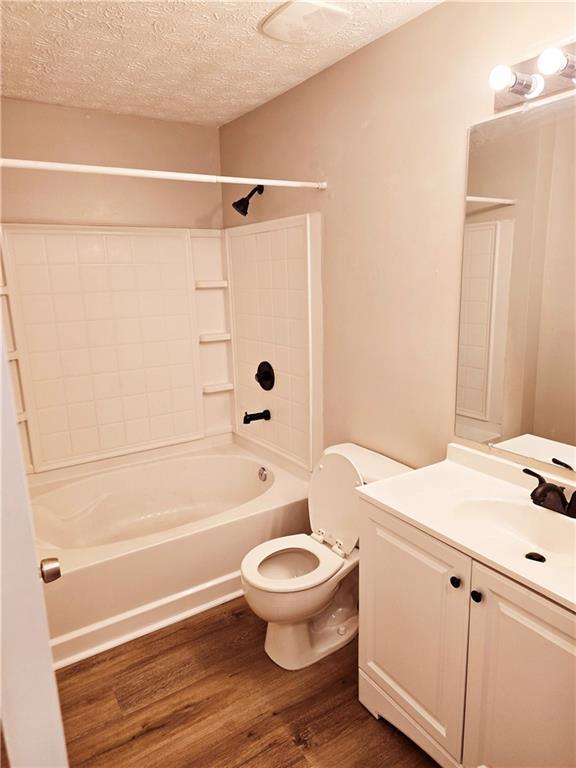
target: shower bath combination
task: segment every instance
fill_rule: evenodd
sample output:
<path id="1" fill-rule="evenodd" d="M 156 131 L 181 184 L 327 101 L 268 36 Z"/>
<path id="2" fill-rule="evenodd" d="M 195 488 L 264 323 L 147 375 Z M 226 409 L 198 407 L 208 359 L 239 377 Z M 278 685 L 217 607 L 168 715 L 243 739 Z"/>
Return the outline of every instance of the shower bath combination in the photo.
<path id="1" fill-rule="evenodd" d="M 94 654 L 104 644 L 116 645 L 135 632 L 145 634 L 161 620 L 166 622 L 241 591 L 239 565 L 245 552 L 269 538 L 270 530 L 286 536 L 307 529 L 305 468 L 312 450 L 308 434 L 284 424 L 285 410 L 278 411 L 277 386 L 298 418 L 308 416 L 310 382 L 318 359 L 309 347 L 314 331 L 309 329 L 309 300 L 319 307 L 320 214 L 304 214 L 251 225 L 247 218 L 220 230 L 186 230 L 44 225 L 4 225 L 4 252 L 14 301 L 28 295 L 17 266 L 27 253 L 50 253 L 68 262 L 65 271 L 97 276 L 114 297 L 111 276 L 126 272 L 128 253 L 133 274 L 151 276 L 142 288 L 130 284 L 129 292 L 138 296 L 137 315 L 152 291 L 172 311 L 186 315 L 181 325 L 188 335 L 172 345 L 169 318 L 146 360 L 159 375 L 149 378 L 154 387 L 163 383 L 164 349 L 196 348 L 205 367 L 177 369 L 189 386 L 169 399 L 171 410 L 149 424 L 173 424 L 177 442 L 139 451 L 150 442 L 147 436 L 121 431 L 125 443 L 117 447 L 95 446 L 93 453 L 106 462 L 93 467 L 90 461 L 77 468 L 68 464 L 83 458 L 78 447 L 61 459 L 40 441 L 35 444 L 36 465 L 44 472 L 32 484 L 40 560 L 59 559 L 63 577 L 45 587 L 51 620 L 52 650 L 60 667 Z M 245 381 L 252 394 L 247 400 L 234 403 L 231 393 L 244 360 L 236 333 L 247 271 L 243 258 L 249 248 L 254 261 L 279 262 L 269 245 L 275 241 L 286 263 L 275 289 L 287 307 L 290 289 L 303 299 L 292 308 L 301 315 L 301 332 L 293 337 L 294 361 L 290 356 L 279 376 L 274 371 L 275 358 L 250 360 Z M 296 467 L 287 462 L 286 488 L 280 488 L 280 468 L 266 455 L 267 479 L 275 478 L 277 494 L 257 476 L 263 462 L 258 449 L 236 448 L 233 430 L 244 439 L 273 448 L 280 445 L 279 435 L 289 434 L 284 444 Z M 49 491 L 50 473 L 57 463 L 59 487 L 66 499 L 36 500 Z M 79 263 L 88 245 L 95 254 L 106 254 L 96 268 Z M 170 306 L 173 292 L 191 288 L 185 307 Z M 93 283 L 86 281 L 75 287 L 84 302 L 91 303 Z M 108 389 L 92 394 L 97 416 L 102 410 Z M 143 358 L 141 368 L 135 368 L 125 381 L 147 380 Z M 25 314 L 18 315 L 17 338 L 26 338 Z M 284 388 L 289 375 L 296 383 L 297 403 Z M 100 355 L 88 336 L 82 342 L 90 358 Z M 179 553 L 187 561 L 193 551 L 196 570 L 178 564 Z M 301 266 L 288 285 L 288 253 L 292 263 Z M 143 562 L 143 550 L 153 543 L 154 562 Z M 123 351 L 140 346 L 139 336 L 123 344 Z M 246 194 L 257 184 L 233 181 Z M 54 303 L 67 306 L 69 294 L 59 294 Z M 148 405 L 138 394 L 127 405 Z M 222 547 L 229 534 L 238 546 Z M 164 394 L 148 401 L 163 406 Z M 50 369 L 51 383 L 63 372 Z M 191 409 L 181 418 L 180 401 Z M 118 329 L 132 328 L 119 317 Z M 260 312 L 258 300 L 247 308 Z M 153 320 L 144 320 L 147 327 L 156 329 Z M 89 507 L 89 517 L 76 517 Z M 250 425 L 242 423 L 247 409 Z M 136 576 L 122 580 L 121 572 Z M 111 380 L 106 373 L 98 382 Z M 110 315 L 105 326 L 115 324 Z"/>

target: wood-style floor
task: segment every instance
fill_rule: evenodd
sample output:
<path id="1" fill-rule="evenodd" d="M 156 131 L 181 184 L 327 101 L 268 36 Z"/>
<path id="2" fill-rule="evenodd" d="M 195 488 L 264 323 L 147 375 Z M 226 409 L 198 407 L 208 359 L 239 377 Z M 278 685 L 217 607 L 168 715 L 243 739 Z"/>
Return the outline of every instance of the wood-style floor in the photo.
<path id="1" fill-rule="evenodd" d="M 241 598 L 57 672 L 71 766 L 162 768 L 427 768 L 437 765 L 391 725 L 374 719 L 357 700 L 357 643 L 352 643 L 307 669 L 291 673 L 278 668 L 264 653 L 265 624 L 254 615 Z"/>

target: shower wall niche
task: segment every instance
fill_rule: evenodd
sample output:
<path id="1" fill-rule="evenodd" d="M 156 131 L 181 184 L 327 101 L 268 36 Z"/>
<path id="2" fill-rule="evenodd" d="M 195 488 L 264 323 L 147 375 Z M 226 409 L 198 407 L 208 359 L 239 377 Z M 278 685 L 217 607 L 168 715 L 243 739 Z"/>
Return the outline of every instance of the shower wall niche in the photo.
<path id="1" fill-rule="evenodd" d="M 3 243 L 5 282 L 3 290 L 5 336 L 12 368 L 25 455 L 31 471 L 51 469 L 232 431 L 232 379 L 225 268 L 221 230 L 203 230 L 23 225 L 5 225 Z"/>

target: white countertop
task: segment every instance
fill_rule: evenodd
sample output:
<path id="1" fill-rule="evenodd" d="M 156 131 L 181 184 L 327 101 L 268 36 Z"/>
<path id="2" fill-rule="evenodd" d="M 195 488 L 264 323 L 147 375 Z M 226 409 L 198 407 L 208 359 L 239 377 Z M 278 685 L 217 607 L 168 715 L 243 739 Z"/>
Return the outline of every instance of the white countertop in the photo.
<path id="1" fill-rule="evenodd" d="M 576 446 L 571 445 L 529 434 L 525 434 L 519 436 L 494 443 L 494 447 L 500 449 L 508 451 L 545 462 L 552 464 L 552 457 L 567 463 L 572 467 L 576 467 Z"/>
<path id="2" fill-rule="evenodd" d="M 530 492 L 537 482 L 523 474 L 521 466 L 498 457 L 493 457 L 459 445 L 450 445 L 446 461 L 405 474 L 369 484 L 357 489 L 361 497 L 461 551 L 576 612 L 576 521 L 558 513 L 536 506 L 531 502 Z M 544 563 L 526 559 L 527 552 L 539 552 L 547 558 Z M 563 486 L 562 478 L 548 478 Z"/>

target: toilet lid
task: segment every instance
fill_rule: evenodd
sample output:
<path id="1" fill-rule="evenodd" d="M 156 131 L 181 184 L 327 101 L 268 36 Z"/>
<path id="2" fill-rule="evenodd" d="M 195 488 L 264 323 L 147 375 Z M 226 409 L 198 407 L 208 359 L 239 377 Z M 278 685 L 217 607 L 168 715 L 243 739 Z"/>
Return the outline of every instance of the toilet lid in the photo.
<path id="1" fill-rule="evenodd" d="M 309 513 L 311 525 L 314 533 L 324 530 L 324 539 L 333 546 L 339 540 L 346 554 L 352 552 L 359 538 L 359 525 L 357 508 L 358 498 L 355 489 L 363 484 L 362 477 L 353 463 L 342 455 L 335 453 L 324 455 L 315 468 L 311 478 L 309 490 Z"/>

